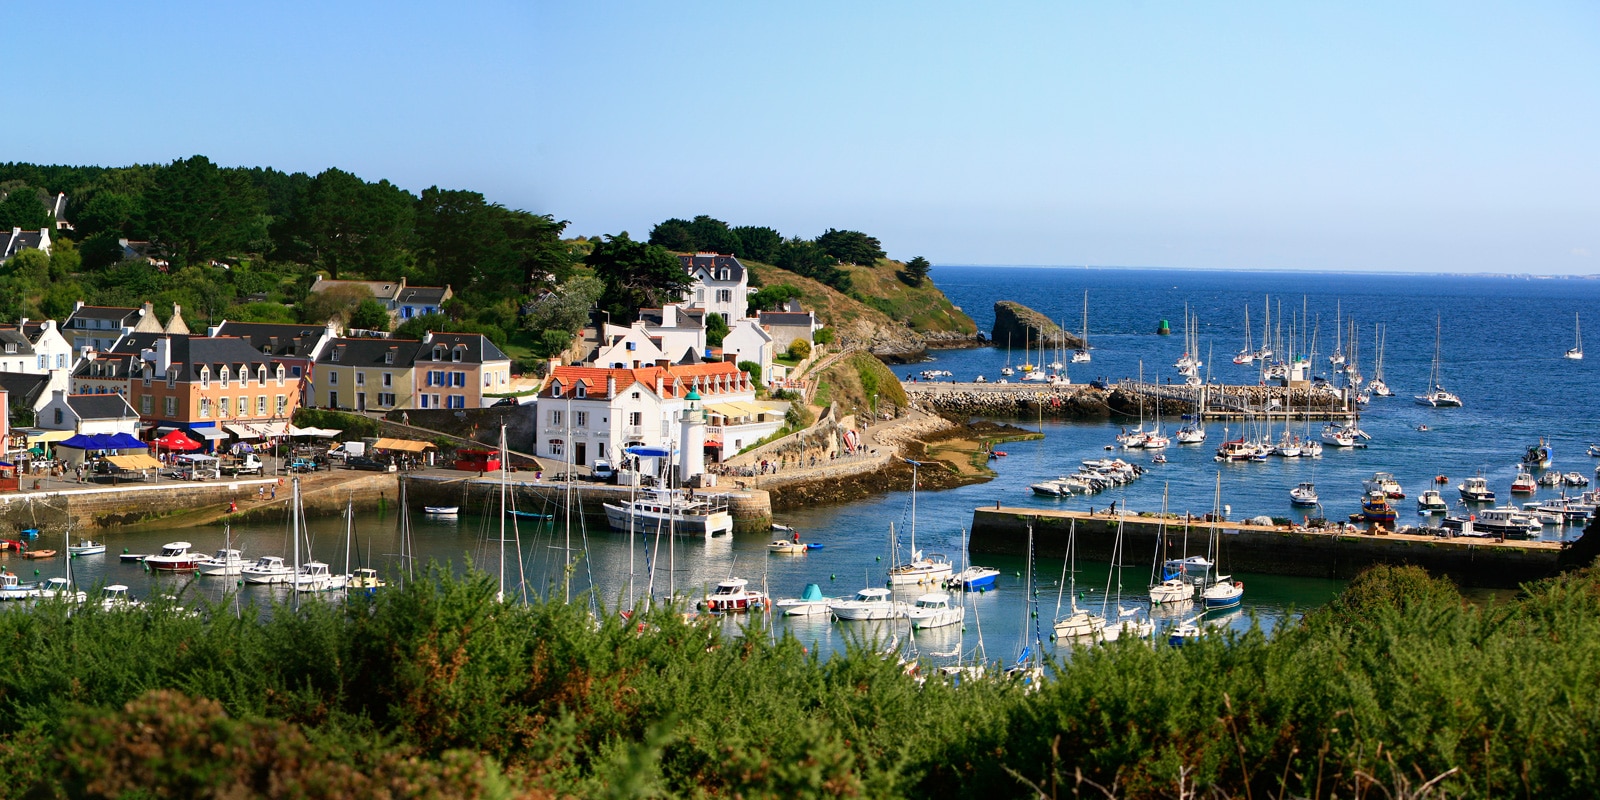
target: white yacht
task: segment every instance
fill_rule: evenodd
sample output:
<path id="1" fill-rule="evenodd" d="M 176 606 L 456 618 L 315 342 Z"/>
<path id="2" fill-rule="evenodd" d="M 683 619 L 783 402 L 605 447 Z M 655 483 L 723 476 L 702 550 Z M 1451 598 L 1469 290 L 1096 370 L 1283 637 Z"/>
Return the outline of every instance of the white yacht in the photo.
<path id="1" fill-rule="evenodd" d="M 1204 428 L 1194 424 L 1189 424 L 1179 429 L 1175 434 L 1176 441 L 1180 444 L 1186 444 L 1201 443 L 1205 441 L 1206 435 Z"/>
<path id="2" fill-rule="evenodd" d="M 208 557 L 201 554 L 190 552 L 191 543 L 179 541 L 163 545 L 161 553 L 144 558 L 144 563 L 153 569 L 160 571 L 191 571 L 195 569 L 197 564 Z"/>
<path id="3" fill-rule="evenodd" d="M 1404 499 L 1405 494 L 1401 486 L 1391 472 L 1375 472 L 1373 477 L 1364 481 L 1363 488 L 1368 493 L 1381 492 L 1390 499 Z"/>
<path id="4" fill-rule="evenodd" d="M 918 597 L 913 606 L 906 613 L 914 629 L 927 629 L 947 626 L 961 623 L 964 619 L 964 606 L 952 603 L 951 595 L 944 593 L 930 593 Z"/>
<path id="5" fill-rule="evenodd" d="M 236 549 L 224 548 L 218 550 L 214 556 L 197 563 L 197 572 L 203 576 L 240 576 L 243 569 L 251 563 L 242 556 L 242 551 Z"/>
<path id="6" fill-rule="evenodd" d="M 906 603 L 894 600 L 890 591 L 884 588 L 870 587 L 860 590 L 852 599 L 836 601 L 829 605 L 829 610 L 836 619 L 843 621 L 886 620 L 905 617 L 909 609 Z"/>
<path id="7" fill-rule="evenodd" d="M 1420 493 L 1417 499 L 1418 509 L 1420 514 L 1428 515 L 1448 512 L 1448 505 L 1438 490 L 1432 489 L 1426 489 Z"/>
<path id="8" fill-rule="evenodd" d="M 715 613 L 730 613 L 764 609 L 768 602 L 765 593 L 748 588 L 748 582 L 741 578 L 730 578 L 719 583 L 714 591 L 705 597 L 705 605 L 708 611 Z"/>
<path id="9" fill-rule="evenodd" d="M 346 586 L 349 576 L 332 574 L 327 563 L 315 561 L 311 561 L 302 565 L 300 572 L 293 578 L 293 584 L 296 591 L 306 593 L 343 590 Z"/>
<path id="10" fill-rule="evenodd" d="M 275 556 L 264 556 L 257 559 L 255 563 L 250 566 L 242 568 L 240 573 L 245 583 L 261 585 L 266 584 L 285 584 L 291 582 L 295 575 L 293 567 L 285 565 L 283 558 Z"/>
<path id="11" fill-rule="evenodd" d="M 1495 502 L 1496 497 L 1494 492 L 1488 488 L 1486 479 L 1481 476 L 1473 476 L 1465 479 L 1463 483 L 1457 486 L 1459 492 L 1463 501 L 1471 503 Z"/>
<path id="12" fill-rule="evenodd" d="M 609 524 L 613 530 L 638 533 L 671 530 L 674 534 L 709 536 L 732 533 L 733 523 L 725 495 L 694 496 L 678 490 L 658 488 L 647 491 L 645 496 L 618 504 L 608 503 L 603 504 Z"/>
<path id="13" fill-rule="evenodd" d="M 1312 507 L 1319 504 L 1319 497 L 1314 484 L 1310 482 L 1303 482 L 1289 491 L 1292 504 L 1296 506 Z"/>

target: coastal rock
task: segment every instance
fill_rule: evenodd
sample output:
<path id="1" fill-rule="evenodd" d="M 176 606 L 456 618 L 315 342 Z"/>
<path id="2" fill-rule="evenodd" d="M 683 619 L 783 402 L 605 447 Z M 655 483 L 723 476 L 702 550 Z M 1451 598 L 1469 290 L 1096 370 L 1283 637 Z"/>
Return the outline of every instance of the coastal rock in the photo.
<path id="1" fill-rule="evenodd" d="M 1004 344 L 1016 348 L 1060 345 L 1070 349 L 1082 347 L 1081 339 L 1063 330 L 1043 314 L 1014 301 L 998 301 L 994 307 L 995 321 L 989 338 L 998 346 Z"/>

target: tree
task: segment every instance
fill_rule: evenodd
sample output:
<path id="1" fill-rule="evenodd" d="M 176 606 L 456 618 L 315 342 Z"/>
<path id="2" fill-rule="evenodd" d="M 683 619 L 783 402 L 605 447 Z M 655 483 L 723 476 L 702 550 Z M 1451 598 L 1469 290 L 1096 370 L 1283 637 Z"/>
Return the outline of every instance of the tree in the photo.
<path id="1" fill-rule="evenodd" d="M 695 237 L 689 221 L 676 218 L 669 218 L 653 227 L 648 239 L 649 244 L 660 246 L 672 251 L 681 252 L 690 252 L 696 249 Z"/>
<path id="2" fill-rule="evenodd" d="M 54 228 L 54 217 L 49 208 L 44 205 L 35 190 L 24 185 L 19 185 L 9 191 L 0 202 L 0 229 L 9 234 L 13 228 L 20 228 L 26 231 L 37 231 L 41 228 Z"/>
<path id="3" fill-rule="evenodd" d="M 798 299 L 803 295 L 800 289 L 791 284 L 777 284 L 770 286 L 764 287 L 748 297 L 748 307 L 751 312 L 760 311 L 780 310 L 791 299 Z"/>
<path id="4" fill-rule="evenodd" d="M 746 361 L 738 362 L 737 366 L 740 370 L 749 374 L 753 382 L 758 383 L 761 381 L 762 373 L 761 365 L 755 361 Z"/>
<path id="5" fill-rule="evenodd" d="M 838 259 L 826 253 L 820 245 L 814 242 L 792 237 L 781 249 L 775 265 L 781 268 L 819 281 L 843 292 L 849 292 L 851 284 L 850 275 L 838 267 Z"/>
<path id="6" fill-rule="evenodd" d="M 639 308 L 658 307 L 681 296 L 688 287 L 690 279 L 677 257 L 662 247 L 632 240 L 623 232 L 596 244 L 586 261 L 606 287 L 599 302 L 602 309 L 610 312 L 615 319 L 632 319 Z"/>
<path id="7" fill-rule="evenodd" d="M 833 343 L 835 339 L 834 329 L 825 327 L 815 331 L 813 335 L 814 342 L 819 345 L 825 345 Z"/>
<path id="8" fill-rule="evenodd" d="M 454 330 L 453 324 L 448 317 L 441 314 L 423 314 L 407 320 L 396 328 L 394 332 L 397 338 L 410 339 L 421 339 L 428 331 L 441 331 Z"/>
<path id="9" fill-rule="evenodd" d="M 807 358 L 811 355 L 812 349 L 811 344 L 803 339 L 795 339 L 789 346 L 786 352 L 789 358 L 794 360 L 801 361 Z"/>
<path id="10" fill-rule="evenodd" d="M 727 321 L 720 313 L 708 313 L 706 320 L 706 335 L 708 345 L 719 348 L 730 331 Z"/>
<path id="11" fill-rule="evenodd" d="M 842 263 L 858 265 L 872 265 L 879 259 L 886 256 L 878 239 L 856 231 L 830 229 L 815 240 L 817 245 L 826 253 Z"/>
<path id="12" fill-rule="evenodd" d="M 701 252 L 713 252 L 721 254 L 735 254 L 740 248 L 738 237 L 732 232 L 726 222 L 712 218 L 707 215 L 698 215 L 689 225 L 693 237 L 695 250 Z"/>
<path id="13" fill-rule="evenodd" d="M 385 306 L 374 298 L 370 297 L 364 299 L 351 311 L 349 323 L 351 327 L 364 330 L 388 331 L 391 321 L 391 316 Z"/>
<path id="14" fill-rule="evenodd" d="M 901 280 L 911 286 L 921 287 L 926 279 L 931 268 L 930 262 L 922 256 L 916 256 L 906 263 L 905 270 L 900 273 Z"/>
<path id="15" fill-rule="evenodd" d="M 737 257 L 771 264 L 776 258 L 783 243 L 783 236 L 776 230 L 770 227 L 740 226 L 732 229 L 732 233 L 737 237 L 739 248 L 734 252 Z"/>
<path id="16" fill-rule="evenodd" d="M 143 226 L 149 231 L 152 241 L 163 247 L 180 266 L 241 251 L 251 243 L 265 238 L 265 203 L 260 191 L 250 184 L 247 178 L 236 171 L 224 172 L 206 158 L 198 155 L 185 160 L 175 161 L 160 170 L 150 191 L 145 195 Z"/>
<path id="17" fill-rule="evenodd" d="M 401 254 L 408 252 L 415 219 L 412 196 L 384 180 L 374 184 L 366 183 L 356 176 L 338 169 L 328 169 L 314 177 L 307 188 L 302 228 L 317 264 L 329 270 L 331 277 L 337 279 L 342 272 L 355 271 L 374 278 L 398 276 Z"/>
<path id="18" fill-rule="evenodd" d="M 538 332 L 549 330 L 561 331 L 569 336 L 587 323 L 592 308 L 605 292 L 605 283 L 593 277 L 579 276 L 568 280 L 556 290 L 543 295 L 526 306 L 521 316 L 520 325 L 523 329 Z"/>
<path id="19" fill-rule="evenodd" d="M 342 321 L 349 320 L 354 311 L 365 301 L 374 299 L 370 291 L 360 285 L 346 285 L 336 286 L 328 290 L 308 294 L 301 304 L 300 315 L 303 322 L 315 324 L 321 324 L 332 318 L 338 317 Z"/>

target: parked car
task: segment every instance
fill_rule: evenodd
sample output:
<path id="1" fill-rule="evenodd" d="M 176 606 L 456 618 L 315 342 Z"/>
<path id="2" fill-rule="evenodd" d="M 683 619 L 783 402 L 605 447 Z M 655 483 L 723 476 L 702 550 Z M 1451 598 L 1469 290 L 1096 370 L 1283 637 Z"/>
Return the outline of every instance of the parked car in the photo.
<path id="1" fill-rule="evenodd" d="M 519 398 L 515 397 L 507 397 L 499 400 L 492 404 L 491 407 L 513 407 L 521 405 Z"/>
<path id="2" fill-rule="evenodd" d="M 376 471 L 387 471 L 391 468 L 386 464 L 372 458 L 364 456 L 352 456 L 346 459 L 346 468 L 350 469 Z"/>
<path id="3" fill-rule="evenodd" d="M 306 457 L 297 457 L 291 461 L 288 467 L 289 472 L 313 472 L 321 467 L 314 459 Z"/>

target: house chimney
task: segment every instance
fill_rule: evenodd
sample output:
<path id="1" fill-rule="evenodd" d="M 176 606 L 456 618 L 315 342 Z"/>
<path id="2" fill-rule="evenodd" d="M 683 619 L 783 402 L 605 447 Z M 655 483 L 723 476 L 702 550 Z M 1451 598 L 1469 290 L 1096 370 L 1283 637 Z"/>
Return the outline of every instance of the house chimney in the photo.
<path id="1" fill-rule="evenodd" d="M 553 356 L 548 359 L 548 374 L 554 374 L 554 370 L 561 365 L 561 358 Z"/>
<path id="2" fill-rule="evenodd" d="M 164 337 L 155 342 L 154 353 L 154 360 L 157 377 L 166 377 L 171 364 L 170 338 Z"/>
<path id="3" fill-rule="evenodd" d="M 609 398 L 615 397 L 617 388 L 616 377 L 612 374 L 608 374 L 606 381 L 606 396 Z"/>
<path id="4" fill-rule="evenodd" d="M 662 327 L 668 328 L 673 327 L 677 327 L 677 307 L 670 303 L 664 303 L 662 309 Z"/>
<path id="5" fill-rule="evenodd" d="M 656 372 L 655 387 L 655 392 L 658 398 L 664 396 L 664 373 L 660 371 Z"/>
<path id="6" fill-rule="evenodd" d="M 669 368 L 671 364 L 670 359 L 663 358 L 655 360 L 655 364 L 658 368 L 665 369 Z"/>

